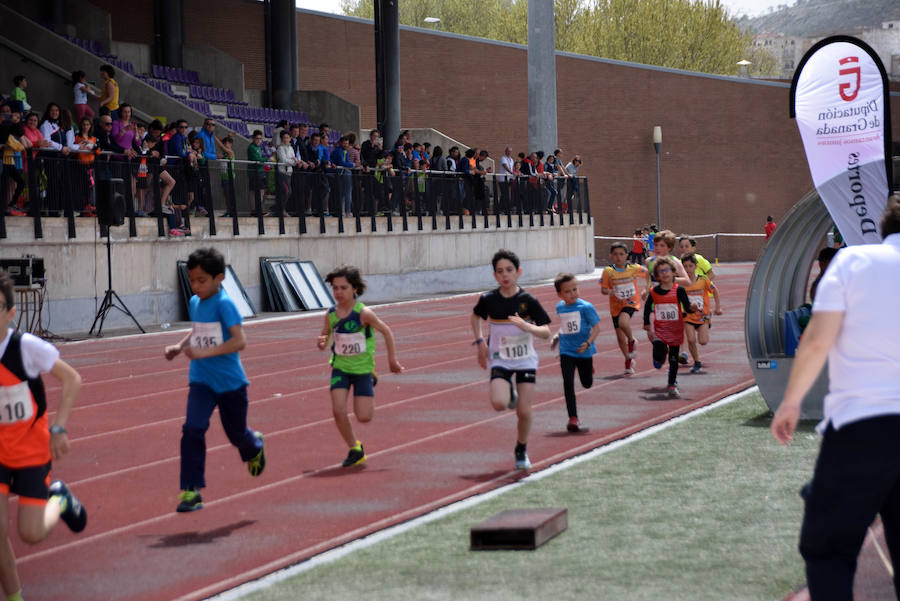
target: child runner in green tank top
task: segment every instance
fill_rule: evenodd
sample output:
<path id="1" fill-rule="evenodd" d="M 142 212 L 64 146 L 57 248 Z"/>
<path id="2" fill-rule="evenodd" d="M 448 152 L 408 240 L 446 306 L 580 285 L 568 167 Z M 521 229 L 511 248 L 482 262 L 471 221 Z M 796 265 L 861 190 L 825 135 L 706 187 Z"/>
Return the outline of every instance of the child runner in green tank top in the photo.
<path id="1" fill-rule="evenodd" d="M 353 406 L 357 420 L 362 423 L 370 422 L 374 412 L 374 386 L 377 380 L 374 370 L 375 339 L 373 330 L 380 332 L 384 338 L 391 372 L 400 374 L 404 369 L 396 359 L 393 334 L 389 327 L 380 320 L 374 312 L 356 299 L 363 294 L 366 286 L 357 268 L 350 266 L 341 266 L 328 274 L 324 280 L 331 285 L 336 305 L 327 312 L 323 329 L 317 343 L 320 350 L 324 350 L 332 339 L 330 363 L 332 367 L 330 390 L 333 414 L 337 428 L 349 448 L 348 454 L 342 463 L 343 468 L 358 465 L 366 462 L 366 456 L 361 442 L 356 439 L 347 411 L 347 402 L 351 385 L 354 391 Z"/>

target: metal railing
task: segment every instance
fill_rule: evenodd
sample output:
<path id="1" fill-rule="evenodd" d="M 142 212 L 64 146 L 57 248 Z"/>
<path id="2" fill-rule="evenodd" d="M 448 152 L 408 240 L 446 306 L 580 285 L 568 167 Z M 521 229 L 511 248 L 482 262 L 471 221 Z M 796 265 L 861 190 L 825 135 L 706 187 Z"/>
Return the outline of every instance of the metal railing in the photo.
<path id="1" fill-rule="evenodd" d="M 263 235 L 272 224 L 266 217 L 276 217 L 278 234 L 286 234 L 285 221 L 296 218 L 300 235 L 317 227 L 320 233 L 352 227 L 356 232 L 363 232 L 363 221 L 370 221 L 369 230 L 431 230 L 465 228 L 554 226 L 591 223 L 588 183 L 586 177 L 549 179 L 425 171 L 394 172 L 352 169 L 304 170 L 274 163 L 222 159 L 194 164 L 179 157 L 154 158 L 147 156 L 128 157 L 109 153 L 71 153 L 23 151 L 20 168 L 6 164 L 0 187 L 0 197 L 8 204 L 15 188 L 16 173 L 24 183 L 18 206 L 34 223 L 34 238 L 43 238 L 43 217 L 65 217 L 68 238 L 76 238 L 76 216 L 95 216 L 98 190 L 111 188 L 124 199 L 124 216 L 131 237 L 137 236 L 137 219 L 156 218 L 158 236 L 162 237 L 176 229 L 189 236 L 191 218 L 208 220 L 208 234 L 215 237 L 218 227 L 230 225 L 233 236 L 240 235 L 241 217 L 256 217 L 256 234 Z M 0 238 L 6 238 L 6 218 L 0 213 Z"/>

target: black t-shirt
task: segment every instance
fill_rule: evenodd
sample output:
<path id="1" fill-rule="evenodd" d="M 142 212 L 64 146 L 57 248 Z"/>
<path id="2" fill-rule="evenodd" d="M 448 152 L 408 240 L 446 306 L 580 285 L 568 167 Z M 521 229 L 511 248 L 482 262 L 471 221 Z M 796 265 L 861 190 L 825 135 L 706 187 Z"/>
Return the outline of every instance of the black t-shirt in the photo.
<path id="1" fill-rule="evenodd" d="M 549 324 L 551 321 L 548 315 L 535 297 L 520 287 L 514 296 L 506 298 L 502 295 L 498 286 L 498 288 L 482 294 L 472 311 L 482 319 L 505 320 L 516 313 L 524 320 L 539 326 Z"/>

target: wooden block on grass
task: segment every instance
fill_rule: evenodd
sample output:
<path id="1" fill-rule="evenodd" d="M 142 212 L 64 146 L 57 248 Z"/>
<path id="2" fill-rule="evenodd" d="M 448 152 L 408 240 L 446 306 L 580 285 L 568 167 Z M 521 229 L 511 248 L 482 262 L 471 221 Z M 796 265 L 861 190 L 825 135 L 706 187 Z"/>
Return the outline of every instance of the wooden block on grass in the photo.
<path id="1" fill-rule="evenodd" d="M 543 508 L 541 509 L 525 509 L 504 511 L 471 528 L 470 535 L 470 550 L 533 550 L 566 529 L 568 524 L 566 508 Z"/>

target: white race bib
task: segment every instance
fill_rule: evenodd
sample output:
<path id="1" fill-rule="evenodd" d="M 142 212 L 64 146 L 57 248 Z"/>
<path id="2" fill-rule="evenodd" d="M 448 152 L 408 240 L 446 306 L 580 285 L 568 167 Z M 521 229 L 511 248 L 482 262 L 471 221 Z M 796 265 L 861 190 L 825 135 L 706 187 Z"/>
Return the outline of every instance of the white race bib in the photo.
<path id="1" fill-rule="evenodd" d="M 190 342 L 190 346 L 195 349 L 203 350 L 215 347 L 223 344 L 224 340 L 221 322 L 193 322 Z"/>
<path id="2" fill-rule="evenodd" d="M 635 296 L 636 290 L 634 282 L 631 281 L 626 283 L 616 284 L 613 287 L 616 298 L 623 300 L 628 300 Z"/>
<path id="3" fill-rule="evenodd" d="M 689 296 L 690 304 L 694 307 L 699 311 L 703 311 L 704 301 L 704 293 L 702 292 L 699 294 L 690 294 Z"/>
<path id="4" fill-rule="evenodd" d="M 359 355 L 366 351 L 366 340 L 364 332 L 346 333 L 334 332 L 334 351 L 336 355 L 343 356 L 348 356 Z"/>
<path id="5" fill-rule="evenodd" d="M 681 317 L 677 304 L 656 304 L 654 308 L 654 313 L 656 321 L 678 321 Z"/>
<path id="6" fill-rule="evenodd" d="M 4 386 L 0 387 L 0 423 L 5 424 L 11 424 L 32 419 L 34 406 L 27 381 L 11 386 Z"/>
<path id="7" fill-rule="evenodd" d="M 532 352 L 532 335 L 527 333 L 520 335 L 510 335 L 501 337 L 498 349 L 498 357 L 505 360 L 518 360 L 530 357 Z"/>
<path id="8" fill-rule="evenodd" d="M 561 335 L 567 335 L 578 334 L 581 330 L 581 311 L 575 311 L 573 312 L 569 312 L 562 314 Z"/>

